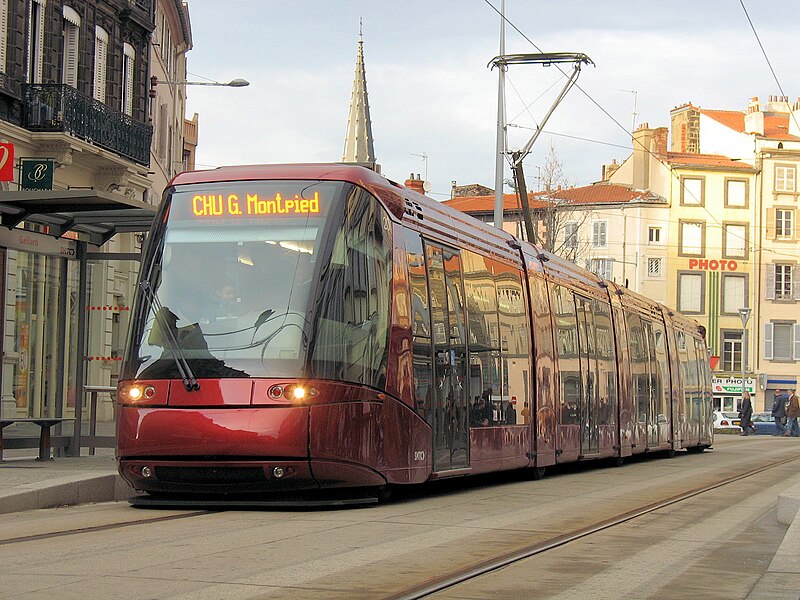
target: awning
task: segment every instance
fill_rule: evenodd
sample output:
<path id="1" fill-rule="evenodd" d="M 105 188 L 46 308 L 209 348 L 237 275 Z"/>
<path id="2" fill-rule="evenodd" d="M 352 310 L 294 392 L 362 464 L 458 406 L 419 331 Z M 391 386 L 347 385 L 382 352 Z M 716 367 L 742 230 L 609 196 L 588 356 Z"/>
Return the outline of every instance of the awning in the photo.
<path id="1" fill-rule="evenodd" d="M 84 190 L 28 190 L 8 192 L 0 192 L 0 224 L 10 229 L 25 221 L 47 226 L 49 234 L 58 238 L 71 231 L 81 234 L 92 244 L 100 246 L 118 233 L 148 231 L 158 207 L 136 200 L 130 199 L 120 194 L 88 189 Z"/>

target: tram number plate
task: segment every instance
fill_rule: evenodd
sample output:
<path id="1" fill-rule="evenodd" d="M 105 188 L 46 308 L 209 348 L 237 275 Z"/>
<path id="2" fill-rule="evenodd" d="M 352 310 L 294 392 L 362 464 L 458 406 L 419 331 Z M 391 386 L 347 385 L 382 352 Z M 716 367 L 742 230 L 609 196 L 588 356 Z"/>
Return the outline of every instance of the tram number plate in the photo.
<path id="1" fill-rule="evenodd" d="M 417 461 L 424 461 L 425 459 L 425 452 L 423 451 L 415 451 L 414 454 L 414 460 Z"/>

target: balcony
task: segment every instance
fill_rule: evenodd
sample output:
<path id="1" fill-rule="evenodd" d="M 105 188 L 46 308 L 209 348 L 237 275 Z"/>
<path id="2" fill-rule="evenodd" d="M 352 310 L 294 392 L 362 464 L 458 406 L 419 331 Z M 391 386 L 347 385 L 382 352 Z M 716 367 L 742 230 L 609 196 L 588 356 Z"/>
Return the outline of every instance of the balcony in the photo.
<path id="1" fill-rule="evenodd" d="M 60 84 L 34 84 L 22 86 L 24 91 L 22 125 L 30 131 L 43 132 L 61 132 L 66 133 L 122 156 L 142 165 L 149 165 L 152 128 L 149 124 L 142 123 L 123 113 L 113 110 L 106 105 L 79 92 L 73 87 Z"/>

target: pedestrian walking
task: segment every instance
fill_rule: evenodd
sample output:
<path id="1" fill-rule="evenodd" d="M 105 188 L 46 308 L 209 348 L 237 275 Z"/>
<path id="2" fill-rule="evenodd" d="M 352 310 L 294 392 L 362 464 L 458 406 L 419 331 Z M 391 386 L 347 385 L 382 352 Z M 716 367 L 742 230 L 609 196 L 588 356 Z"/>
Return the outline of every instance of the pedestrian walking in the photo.
<path id="1" fill-rule="evenodd" d="M 741 407 L 739 412 L 740 422 L 740 427 L 743 429 L 740 435 L 745 436 L 749 435 L 750 430 L 752 426 L 752 413 L 753 413 L 750 393 L 744 390 Z"/>
<path id="2" fill-rule="evenodd" d="M 800 427 L 798 424 L 798 417 L 800 417 L 800 401 L 797 395 L 797 390 L 793 390 L 789 398 L 787 410 L 787 423 L 786 430 L 783 435 L 785 436 L 800 437 Z"/>
<path id="3" fill-rule="evenodd" d="M 773 416 L 775 425 L 775 432 L 772 436 L 782 436 L 785 429 L 786 407 L 786 399 L 781 389 L 776 389 L 774 395 L 774 399 L 771 411 L 771 415 Z"/>

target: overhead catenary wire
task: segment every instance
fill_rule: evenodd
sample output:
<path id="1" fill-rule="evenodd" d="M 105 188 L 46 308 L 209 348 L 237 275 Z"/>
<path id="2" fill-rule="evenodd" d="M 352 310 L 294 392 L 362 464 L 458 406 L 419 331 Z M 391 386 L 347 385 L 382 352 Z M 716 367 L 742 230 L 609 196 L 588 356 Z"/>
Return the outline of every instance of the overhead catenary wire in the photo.
<path id="1" fill-rule="evenodd" d="M 583 93 L 586 98 L 593 104 L 615 124 L 631 138 L 634 148 L 637 143 L 644 152 L 666 169 L 672 178 L 680 182 L 680 178 L 673 168 L 669 165 L 659 156 L 633 138 L 633 134 L 576 82 L 572 85 Z M 538 51 L 542 52 L 541 48 L 523 32 L 488 0 L 483 1 L 498 14 L 511 27 Z M 712 222 L 721 227 L 723 225 L 717 218 L 688 188 L 685 192 L 698 201 L 697 205 L 706 213 Z M 782 88 L 779 83 L 769 60 L 759 40 L 759 44 L 782 93 Z M 561 72 L 564 77 L 569 77 L 558 64 L 552 64 Z M 758 40 L 757 34 L 748 15 L 748 19 Z M 743 9 L 747 13 L 743 0 L 739 0 Z"/>

